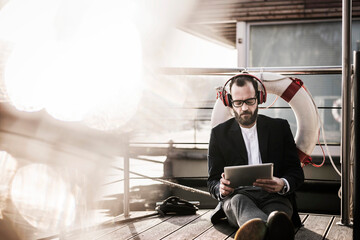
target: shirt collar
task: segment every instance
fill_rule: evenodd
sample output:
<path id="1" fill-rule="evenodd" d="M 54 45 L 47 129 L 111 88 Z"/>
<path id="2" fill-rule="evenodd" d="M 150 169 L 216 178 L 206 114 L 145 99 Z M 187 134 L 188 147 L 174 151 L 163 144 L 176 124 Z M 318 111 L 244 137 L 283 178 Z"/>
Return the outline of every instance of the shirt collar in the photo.
<path id="1" fill-rule="evenodd" d="M 251 128 L 245 128 L 240 126 L 240 123 L 239 125 L 241 129 L 243 132 L 248 132 L 246 133 L 254 131 L 256 129 L 256 125 L 257 125 L 255 121 L 254 127 L 253 125 Z"/>

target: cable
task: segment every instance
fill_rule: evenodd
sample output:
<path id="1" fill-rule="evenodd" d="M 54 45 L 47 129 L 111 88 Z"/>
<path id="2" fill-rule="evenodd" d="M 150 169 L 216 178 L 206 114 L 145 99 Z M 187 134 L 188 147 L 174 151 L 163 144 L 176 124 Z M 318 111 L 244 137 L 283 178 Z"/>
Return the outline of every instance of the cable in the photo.
<path id="1" fill-rule="evenodd" d="M 320 168 L 318 167 L 322 167 L 325 162 L 325 153 L 321 145 L 320 140 L 320 131 L 319 129 L 318 136 L 318 142 L 323 154 L 323 160 L 321 164 L 319 165 L 316 164 L 312 162 L 311 163 L 312 166 Z"/>
<path id="2" fill-rule="evenodd" d="M 339 171 L 335 165 L 329 150 L 328 147 L 327 143 L 324 129 L 323 124 L 319 115 L 317 111 L 317 116 L 319 120 L 321 128 L 321 130 L 325 147 L 329 157 L 330 163 L 331 161 L 332 166 L 338 175 L 341 176 L 341 172 Z M 312 96 L 305 86 L 304 85 L 302 86 L 310 97 L 315 107 L 316 107 L 316 105 L 312 97 Z"/>
<path id="3" fill-rule="evenodd" d="M 267 109 L 273 106 L 278 99 L 279 97 L 277 94 L 276 97 L 274 101 L 268 106 L 264 107 L 258 107 L 261 109 Z"/>

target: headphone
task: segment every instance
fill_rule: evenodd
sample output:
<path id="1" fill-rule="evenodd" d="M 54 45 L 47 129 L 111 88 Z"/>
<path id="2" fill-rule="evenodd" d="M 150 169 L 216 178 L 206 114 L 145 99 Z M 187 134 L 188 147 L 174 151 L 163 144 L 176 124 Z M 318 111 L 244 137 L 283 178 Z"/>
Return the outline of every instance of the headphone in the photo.
<path id="1" fill-rule="evenodd" d="M 263 83 L 260 79 L 253 75 L 249 74 L 246 72 L 241 72 L 243 73 L 234 76 L 227 80 L 223 87 L 221 92 L 220 93 L 220 98 L 225 106 L 230 107 L 232 106 L 232 98 L 231 94 L 226 92 L 225 88 L 228 83 L 232 81 L 236 78 L 240 76 L 247 76 L 252 78 L 257 81 L 261 85 L 263 90 L 261 90 L 255 89 L 256 93 L 257 101 L 258 99 L 258 104 L 262 104 L 262 103 L 266 102 L 267 92 L 266 94 L 266 89 Z"/>

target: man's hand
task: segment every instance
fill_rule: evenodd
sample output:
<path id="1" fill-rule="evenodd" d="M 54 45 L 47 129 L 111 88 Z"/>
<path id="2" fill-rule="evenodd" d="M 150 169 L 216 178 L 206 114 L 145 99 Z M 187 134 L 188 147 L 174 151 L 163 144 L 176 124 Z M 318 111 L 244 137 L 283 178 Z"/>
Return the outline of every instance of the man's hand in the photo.
<path id="1" fill-rule="evenodd" d="M 264 190 L 271 193 L 275 193 L 280 192 L 283 188 L 285 184 L 285 183 L 282 179 L 275 177 L 271 178 L 273 179 L 258 179 L 252 184 L 255 186 L 261 187 Z"/>
<path id="2" fill-rule="evenodd" d="M 230 181 L 226 179 L 225 180 L 225 176 L 223 172 L 221 176 L 222 178 L 220 180 L 220 194 L 224 197 L 225 197 L 230 194 L 234 192 L 234 189 L 228 186 L 230 183 Z"/>

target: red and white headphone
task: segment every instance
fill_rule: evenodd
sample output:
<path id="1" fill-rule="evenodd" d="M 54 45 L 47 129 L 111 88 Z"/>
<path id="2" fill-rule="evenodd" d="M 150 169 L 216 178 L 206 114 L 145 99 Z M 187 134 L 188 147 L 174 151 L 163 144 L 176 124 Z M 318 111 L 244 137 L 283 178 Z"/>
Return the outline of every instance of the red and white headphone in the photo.
<path id="1" fill-rule="evenodd" d="M 240 76 L 247 76 L 252 78 L 257 81 L 259 82 L 262 87 L 263 90 L 255 89 L 258 102 L 258 104 L 261 104 L 266 102 L 267 95 L 265 86 L 261 80 L 255 76 L 247 73 L 248 72 L 241 72 L 243 73 L 234 76 L 227 80 L 222 89 L 222 90 L 219 95 L 220 95 L 220 98 L 225 106 L 230 107 L 232 106 L 232 97 L 230 93 L 226 93 L 228 92 L 225 90 L 227 84 L 231 81 Z"/>

